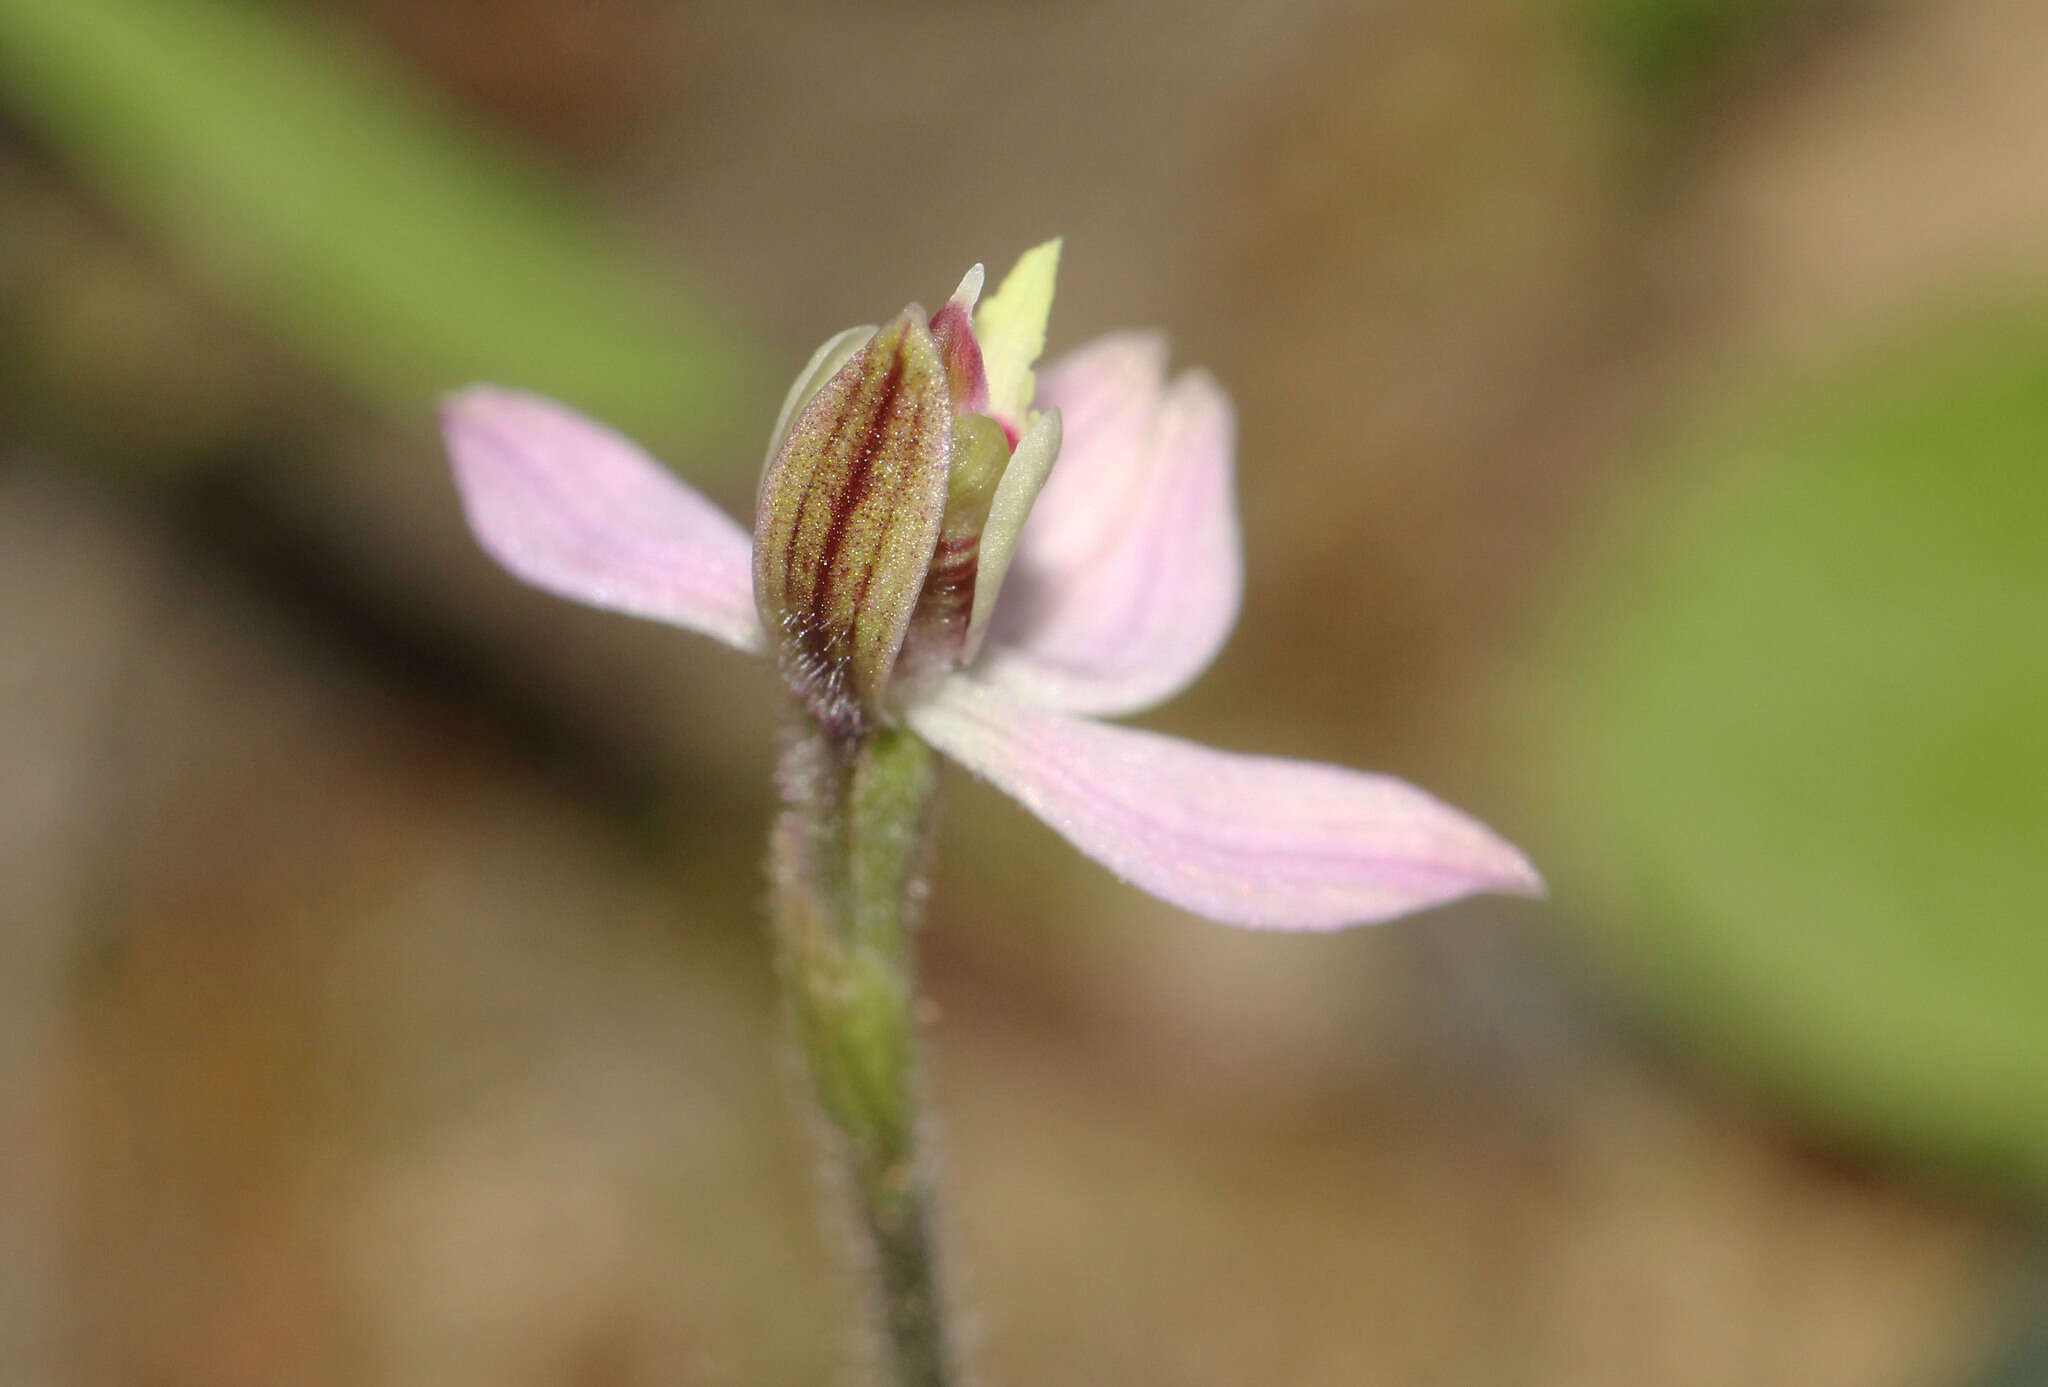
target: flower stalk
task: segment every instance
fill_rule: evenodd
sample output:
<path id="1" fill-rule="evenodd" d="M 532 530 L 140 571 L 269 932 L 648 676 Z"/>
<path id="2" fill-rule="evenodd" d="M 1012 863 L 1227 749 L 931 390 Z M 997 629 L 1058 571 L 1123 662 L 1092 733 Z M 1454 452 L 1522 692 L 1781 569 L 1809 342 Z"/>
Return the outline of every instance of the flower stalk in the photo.
<path id="1" fill-rule="evenodd" d="M 809 1084 L 828 1126 L 831 1153 L 849 1200 L 887 1381 L 893 1387 L 944 1387 L 953 1380 L 954 1351 L 947 1333 L 934 1253 L 929 1173 L 920 1149 L 914 935 L 921 910 L 935 776 L 932 752 L 906 729 L 878 728 L 851 739 L 831 734 L 808 716 L 790 739 L 778 774 L 784 806 L 771 839 L 771 912 L 780 971 L 794 1034 Z"/>

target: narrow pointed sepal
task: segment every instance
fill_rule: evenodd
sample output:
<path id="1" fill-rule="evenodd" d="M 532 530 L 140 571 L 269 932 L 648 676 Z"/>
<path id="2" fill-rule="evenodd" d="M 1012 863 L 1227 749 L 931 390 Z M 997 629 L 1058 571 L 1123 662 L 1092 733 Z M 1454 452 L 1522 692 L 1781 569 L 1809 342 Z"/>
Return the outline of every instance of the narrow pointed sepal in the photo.
<path id="1" fill-rule="evenodd" d="M 825 728 L 845 736 L 888 721 L 884 698 L 935 548 L 947 502 L 952 425 L 946 369 L 922 309 L 913 306 L 876 332 L 794 415 L 763 477 L 755 529 L 754 582 L 761 620 L 771 633 L 785 679 Z"/>
<path id="2" fill-rule="evenodd" d="M 1476 821 L 1399 779 L 1320 764 L 1222 752 L 1159 734 L 1097 723 L 1019 702 L 957 676 L 910 710 L 910 726 L 935 747 L 1008 793 L 1084 853 L 1160 899 L 1221 923 L 1277 930 L 1320 930 L 1384 920 L 1476 893 L 1541 894 L 1543 883 L 1523 856 Z"/>
<path id="3" fill-rule="evenodd" d="M 1054 296 L 1062 242 L 1057 238 L 1025 251 L 997 289 L 974 312 L 974 328 L 985 364 L 990 411 L 1014 436 L 1022 434 L 1034 401 L 1035 379 L 1032 369 L 1044 348 L 1048 321 Z"/>
<path id="4" fill-rule="evenodd" d="M 952 296 L 931 319 L 931 330 L 946 365 L 955 414 L 989 412 L 989 387 L 983 356 L 974 332 L 972 316 L 983 283 L 984 267 L 978 264 L 972 267 Z"/>

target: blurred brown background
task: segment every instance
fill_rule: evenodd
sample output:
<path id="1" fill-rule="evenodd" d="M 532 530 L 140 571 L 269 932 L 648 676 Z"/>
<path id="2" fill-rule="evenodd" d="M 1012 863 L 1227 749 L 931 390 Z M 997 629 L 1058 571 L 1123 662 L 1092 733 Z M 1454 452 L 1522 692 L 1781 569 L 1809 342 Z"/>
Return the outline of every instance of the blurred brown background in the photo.
<path id="1" fill-rule="evenodd" d="M 699 640 L 545 599 L 488 565 L 463 530 L 429 419 L 375 406 L 209 264 L 0 93 L 0 1219 L 0 1379 L 9 1383 L 617 1386 L 838 1381 L 850 1313 L 782 1053 L 757 903 L 778 698 L 769 671 Z M 707 302 L 746 353 L 789 364 L 838 327 L 945 295 L 967 264 L 1066 237 L 1054 352 L 1120 325 L 1160 324 L 1238 400 L 1249 584 L 1243 625 L 1209 678 L 1147 722 L 1222 745 L 1386 769 L 1424 783 L 1542 852 L 1515 691 L 1555 574 L 1660 429 L 1725 382 L 1803 369 L 1900 308 L 1997 270 L 2038 279 L 2048 255 L 2048 13 L 2034 3 L 1757 5 L 1627 58 L 1587 10 L 1486 0 L 1352 4 L 662 4 L 652 0 L 325 0 L 275 8 L 398 73 L 444 118 L 579 189 Z M 1996 1362 L 2027 1294 L 2023 1201 L 1887 1159 L 1729 1081 L 1622 1003 L 1572 942 L 1577 901 L 1479 903 L 1328 939 L 1259 937 L 1200 924 L 1116 884 L 996 795 L 953 777 L 925 954 L 953 1251 L 989 1382 L 1866 1386 L 1960 1383 Z M 663 451 L 741 515 L 779 380 L 736 376 L 716 440 Z"/>

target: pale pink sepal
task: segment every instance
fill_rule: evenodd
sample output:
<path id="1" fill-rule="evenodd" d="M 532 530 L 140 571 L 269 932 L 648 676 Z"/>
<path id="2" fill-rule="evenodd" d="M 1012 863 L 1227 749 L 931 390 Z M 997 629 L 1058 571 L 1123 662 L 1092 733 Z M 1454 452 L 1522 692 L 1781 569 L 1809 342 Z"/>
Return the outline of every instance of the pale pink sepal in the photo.
<path id="1" fill-rule="evenodd" d="M 599 607 L 688 628 L 750 652 L 766 649 L 752 593 L 751 536 L 714 504 L 678 480 L 628 440 L 562 406 L 526 393 L 478 386 L 452 396 L 442 405 L 442 423 L 466 517 L 481 546 L 504 567 L 533 586 Z"/>
<path id="2" fill-rule="evenodd" d="M 1115 715 L 1152 706 L 1184 688 L 1211 662 L 1235 623 L 1242 592 L 1242 554 L 1233 483 L 1234 419 L 1228 397 L 1206 373 L 1190 372 L 1165 385 L 1165 342 L 1154 334 L 1123 334 L 1102 339 L 1042 371 L 1037 404 L 1061 410 L 1065 427 L 1061 455 L 1026 524 L 980 674 L 1039 702 L 1078 712 Z"/>
<path id="3" fill-rule="evenodd" d="M 1322 764 L 1221 752 L 1159 734 L 1106 725 L 1035 708 L 957 676 L 907 715 L 913 728 L 931 744 L 1014 797 L 1084 853 L 1160 899 L 1221 923 L 1268 929 L 1321 930 L 1382 920 L 1479 892 L 1541 893 L 1541 880 L 1523 856 L 1474 820 L 1400 780 Z"/>

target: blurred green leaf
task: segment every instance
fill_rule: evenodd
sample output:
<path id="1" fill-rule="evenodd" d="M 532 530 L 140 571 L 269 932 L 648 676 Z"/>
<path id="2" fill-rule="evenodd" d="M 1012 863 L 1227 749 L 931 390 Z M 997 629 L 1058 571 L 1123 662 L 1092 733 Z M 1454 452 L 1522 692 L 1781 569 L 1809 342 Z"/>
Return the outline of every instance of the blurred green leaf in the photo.
<path id="1" fill-rule="evenodd" d="M 479 379 L 523 386 L 563 398 L 660 447 L 728 448 L 737 461 L 752 451 L 731 447 L 735 411 L 762 402 L 772 386 L 762 352 L 723 323 L 573 194 L 474 137 L 367 54 L 284 9 L 225 0 L 0 0 L 0 98 L 114 201 L 259 313 L 275 330 L 395 416 L 420 421 L 439 392 Z"/>
<path id="2" fill-rule="evenodd" d="M 1579 0 L 1601 54 L 1632 92 L 1656 105 L 1674 106 L 1694 94 L 1708 79 L 1753 49 L 1778 23 L 1798 11 L 1818 9 L 1818 0 Z"/>
<path id="3" fill-rule="evenodd" d="M 1552 819 L 1560 900 L 1578 903 L 1603 951 L 1713 1060 L 1741 1065 L 1845 1130 L 2048 1191 L 2048 317 L 2010 313 L 1919 336 L 1907 347 L 1709 430 L 1615 517 L 1607 550 L 1577 588 L 1556 653 Z"/>
<path id="4" fill-rule="evenodd" d="M 2021 1339 L 2010 1347 L 1992 1371 L 1979 1380 L 1977 1387 L 2044 1387 L 2048 1382 L 2048 1312 L 2044 1312 L 2041 1318 L 2028 1328 Z"/>

